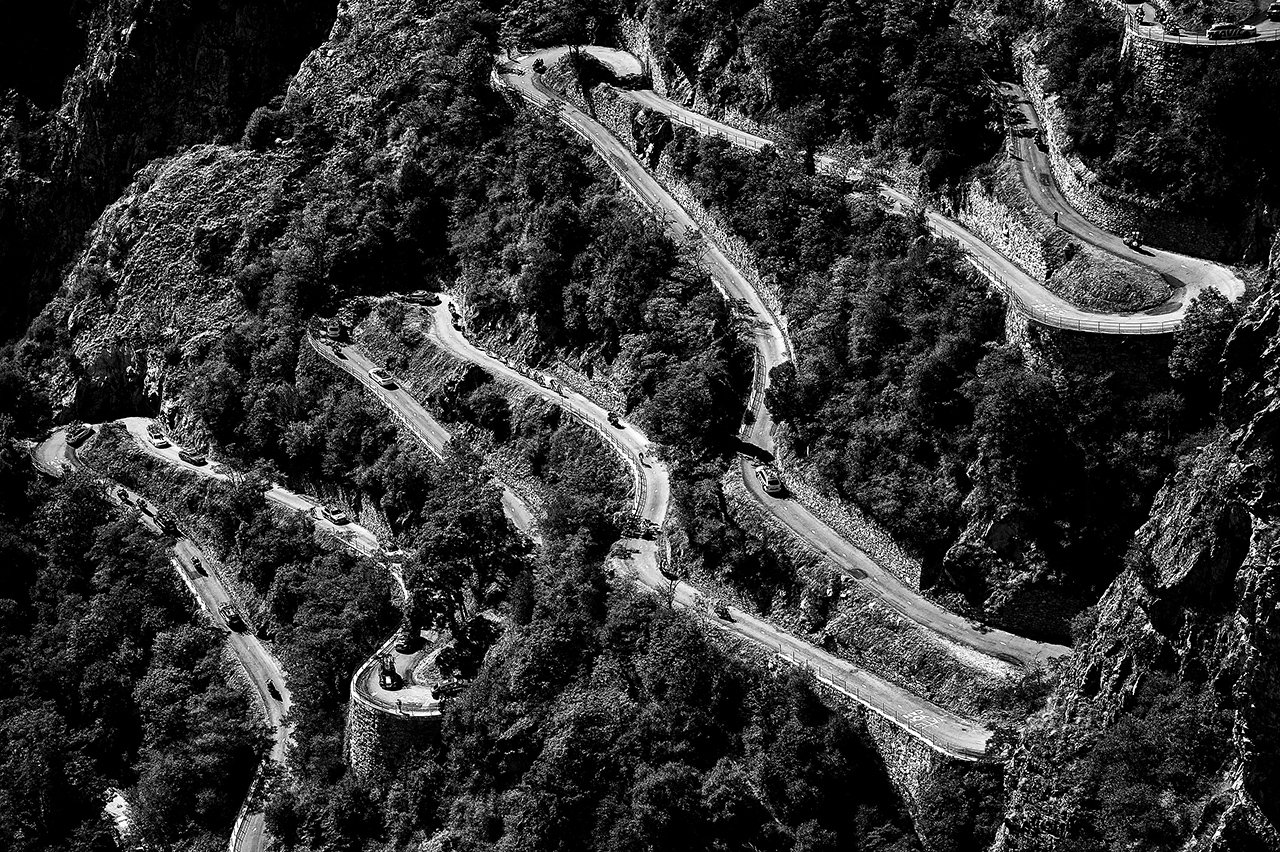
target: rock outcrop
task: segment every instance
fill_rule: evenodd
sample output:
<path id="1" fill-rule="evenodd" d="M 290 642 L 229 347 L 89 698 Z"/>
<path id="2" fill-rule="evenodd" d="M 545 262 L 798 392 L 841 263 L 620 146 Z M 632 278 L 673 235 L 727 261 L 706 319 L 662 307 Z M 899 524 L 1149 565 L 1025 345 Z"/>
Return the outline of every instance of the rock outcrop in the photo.
<path id="1" fill-rule="evenodd" d="M 0 95 L 0 265 L 13 285 L 0 334 L 16 334 L 40 310 L 58 284 L 60 270 L 81 246 L 87 227 L 149 161 L 199 143 L 238 139 L 251 111 L 276 95 L 305 54 L 322 41 L 333 20 L 335 5 L 297 0 L 233 1 L 214 3 L 116 1 L 83 4 L 85 44 L 81 63 L 66 82 L 60 108 L 46 113 L 18 94 Z"/>
<path id="2" fill-rule="evenodd" d="M 1280 849 L 1280 647 L 1280 470 L 1277 466 L 1277 396 L 1280 385 L 1280 295 L 1272 290 L 1256 301 L 1231 337 L 1224 358 L 1227 373 L 1219 434 L 1184 463 L 1159 493 L 1145 525 L 1137 532 L 1124 569 L 1097 606 L 1097 625 L 1079 647 L 1043 717 L 1031 727 L 1009 768 L 1007 808 L 997 851 L 1079 849 L 1080 835 L 1107 803 L 1092 796 L 1081 770 L 1087 760 L 1133 759 L 1125 750 L 1133 735 L 1177 737 L 1176 731 L 1154 731 L 1146 702 L 1156 683 L 1180 696 L 1198 696 L 1194 724 L 1206 723 L 1204 716 L 1221 718 L 1221 734 L 1207 759 L 1185 756 L 1176 787 L 1171 781 L 1160 795 L 1182 803 L 1164 828 L 1167 848 L 1207 850 Z M 1184 755 L 1152 754 L 1146 759 L 1167 761 Z"/>

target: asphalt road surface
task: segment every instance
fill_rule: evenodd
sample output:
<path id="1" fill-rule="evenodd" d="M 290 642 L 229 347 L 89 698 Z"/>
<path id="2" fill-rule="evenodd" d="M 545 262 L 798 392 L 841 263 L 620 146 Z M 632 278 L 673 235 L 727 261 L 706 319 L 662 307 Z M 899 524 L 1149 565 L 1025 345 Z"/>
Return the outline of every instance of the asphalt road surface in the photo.
<path id="1" fill-rule="evenodd" d="M 397 387 L 390 389 L 384 387 L 369 376 L 369 372 L 378 366 L 359 350 L 349 344 L 337 343 L 330 345 L 309 336 L 312 346 L 321 356 L 353 376 L 367 388 L 413 432 L 437 456 L 443 456 L 445 446 L 450 438 L 448 431 L 406 390 L 397 383 Z M 528 506 L 507 485 L 502 485 L 503 491 L 502 500 L 504 512 L 515 526 L 538 542 L 536 523 Z M 339 358 L 334 352 L 341 352 L 343 357 Z"/>
<path id="2" fill-rule="evenodd" d="M 1059 226 L 1082 241 L 1123 259 L 1151 269 L 1163 275 L 1175 285 L 1175 291 L 1170 301 L 1147 312 L 1162 319 L 1181 319 L 1190 301 L 1204 289 L 1214 288 L 1233 301 L 1244 293 L 1244 284 L 1231 269 L 1214 262 L 1146 246 L 1135 250 L 1125 245 L 1121 236 L 1103 230 L 1080 214 L 1063 195 L 1052 173 L 1049 157 L 1032 139 L 1023 137 L 1018 142 L 1020 176 L 1026 193 L 1048 218 L 1057 213 Z M 1002 90 L 1015 99 L 1028 126 L 1041 129 L 1039 119 L 1022 86 L 1006 82 Z M 1040 176 L 1047 176 L 1048 185 L 1043 184 Z"/>
<path id="3" fill-rule="evenodd" d="M 1254 44 L 1280 39 L 1280 22 L 1270 20 L 1266 10 L 1268 0 L 1262 0 L 1261 8 L 1237 23 L 1253 25 L 1256 29 L 1256 36 L 1231 39 L 1208 39 L 1206 31 L 1185 29 L 1175 34 L 1171 33 L 1165 25 L 1157 23 L 1155 7 L 1150 3 L 1133 4 L 1116 2 L 1126 10 L 1126 25 L 1133 34 L 1142 39 L 1161 42 L 1205 46 L 1234 46 Z"/>

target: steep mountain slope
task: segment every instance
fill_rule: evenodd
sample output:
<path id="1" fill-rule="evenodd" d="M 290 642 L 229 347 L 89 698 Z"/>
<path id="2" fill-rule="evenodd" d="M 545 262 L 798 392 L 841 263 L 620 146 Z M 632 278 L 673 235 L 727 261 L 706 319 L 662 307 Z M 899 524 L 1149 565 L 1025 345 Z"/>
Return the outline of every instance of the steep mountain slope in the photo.
<path id="1" fill-rule="evenodd" d="M 1099 602 L 1092 638 L 1080 649 L 1043 719 L 1031 730 L 1010 768 L 1008 808 L 998 850 L 1113 848 L 1234 850 L 1280 848 L 1277 758 L 1280 754 L 1276 709 L 1280 696 L 1276 552 L 1280 545 L 1280 478 L 1277 474 L 1277 364 L 1280 360 L 1280 296 L 1272 289 L 1257 300 L 1231 336 L 1224 358 L 1227 375 L 1219 435 L 1185 463 L 1158 495 L 1147 523 L 1137 533 L 1124 571 Z"/>
<path id="2" fill-rule="evenodd" d="M 66 81 L 61 106 L 47 112 L 19 92 L 0 93 L 0 121 L 6 130 L 0 143 L 0 260 L 13 289 L 5 294 L 16 309 L 6 312 L 0 339 L 19 333 L 56 287 L 59 270 L 80 246 L 86 227 L 149 160 L 201 142 L 238 138 L 251 111 L 278 93 L 303 56 L 322 39 L 335 17 L 332 3 L 303 0 L 245 1 L 193 4 L 164 0 L 103 0 L 79 5 L 60 20 L 60 34 L 78 14 L 84 41 L 81 63 Z M 37 78 L 9 77 L 44 103 L 62 66 L 52 62 Z"/>

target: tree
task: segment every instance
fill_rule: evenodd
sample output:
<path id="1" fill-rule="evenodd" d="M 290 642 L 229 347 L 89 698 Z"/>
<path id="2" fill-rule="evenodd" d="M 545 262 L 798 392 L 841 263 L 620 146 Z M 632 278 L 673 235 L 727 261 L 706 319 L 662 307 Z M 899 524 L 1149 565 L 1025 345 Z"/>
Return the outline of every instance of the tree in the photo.
<path id="1" fill-rule="evenodd" d="M 1216 410 L 1223 378 L 1222 354 L 1229 336 L 1239 319 L 1240 309 L 1216 290 L 1209 288 L 1201 291 L 1187 308 L 1183 323 L 1174 334 L 1174 346 L 1169 358 L 1169 371 L 1190 407 L 1201 412 L 1203 416 Z"/>

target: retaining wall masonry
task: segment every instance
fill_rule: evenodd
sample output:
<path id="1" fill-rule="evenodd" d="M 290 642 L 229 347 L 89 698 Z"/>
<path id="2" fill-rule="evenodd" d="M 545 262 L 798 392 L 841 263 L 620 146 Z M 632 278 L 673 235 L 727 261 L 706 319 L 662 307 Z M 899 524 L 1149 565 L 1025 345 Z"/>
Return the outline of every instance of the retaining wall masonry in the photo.
<path id="1" fill-rule="evenodd" d="M 958 213 L 959 222 L 975 233 L 1040 281 L 1046 281 L 1067 259 L 1071 240 L 1060 230 L 1053 227 L 1042 217 L 1035 219 L 1019 214 L 1018 210 L 1001 199 L 994 188 L 989 190 L 981 181 L 973 180 L 964 188 L 962 201 Z"/>
<path id="2" fill-rule="evenodd" d="M 889 570 L 912 589 L 920 590 L 922 567 L 919 561 L 908 555 L 881 526 L 854 506 L 825 495 L 807 481 L 808 471 L 791 450 L 785 429 L 775 436 L 776 450 L 775 465 L 783 475 L 787 488 L 807 508 L 826 525 L 837 531 L 870 557 L 875 563 Z"/>
<path id="3" fill-rule="evenodd" d="M 404 716 L 377 709 L 351 695 L 348 705 L 345 745 L 348 763 L 359 777 L 366 779 L 392 768 L 397 764 L 399 756 L 412 746 L 429 743 L 438 736 L 441 716 L 418 717 Z"/>

